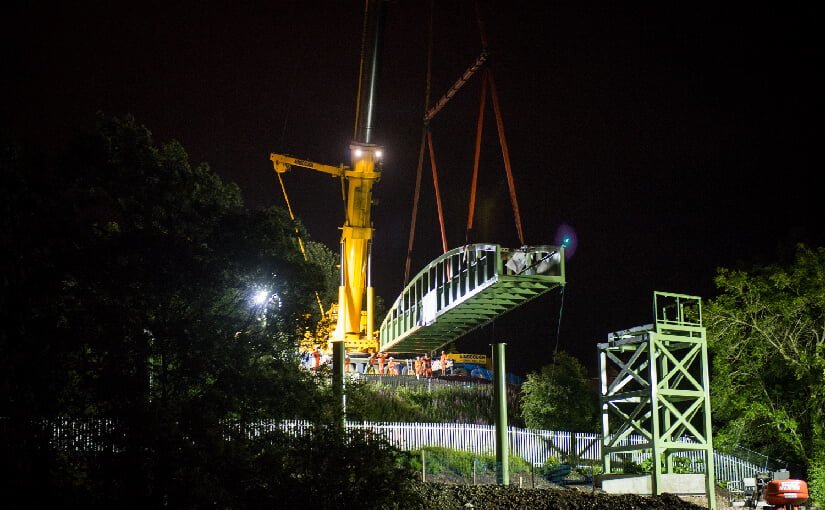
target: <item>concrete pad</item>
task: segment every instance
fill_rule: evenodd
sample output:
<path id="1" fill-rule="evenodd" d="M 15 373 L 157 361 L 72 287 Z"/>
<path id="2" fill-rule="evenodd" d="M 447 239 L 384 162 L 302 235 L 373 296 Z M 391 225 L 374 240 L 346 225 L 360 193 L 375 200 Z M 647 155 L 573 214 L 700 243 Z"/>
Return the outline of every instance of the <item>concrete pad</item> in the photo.
<path id="1" fill-rule="evenodd" d="M 600 475 L 597 482 L 605 492 L 612 494 L 625 494 L 652 495 L 652 475 L 614 475 Z M 705 474 L 663 474 L 659 492 L 681 495 L 706 495 Z"/>

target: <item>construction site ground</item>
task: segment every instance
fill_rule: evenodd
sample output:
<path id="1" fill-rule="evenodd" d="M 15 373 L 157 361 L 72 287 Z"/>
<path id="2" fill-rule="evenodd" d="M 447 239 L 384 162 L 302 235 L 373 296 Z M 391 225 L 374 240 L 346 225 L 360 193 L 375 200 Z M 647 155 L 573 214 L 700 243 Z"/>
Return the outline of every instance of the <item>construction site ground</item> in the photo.
<path id="1" fill-rule="evenodd" d="M 707 497 L 703 496 L 696 496 L 665 494 L 657 496 L 652 496 L 625 494 L 620 495 L 607 493 L 590 485 L 568 485 L 562 486 L 543 482 L 534 488 L 529 488 L 512 481 L 510 486 L 497 485 L 493 483 L 482 483 L 474 485 L 458 484 L 439 481 L 417 482 L 416 489 L 426 508 L 437 508 L 441 510 L 464 509 L 471 508 L 492 510 L 501 509 L 562 510 L 582 509 L 593 510 L 697 510 L 708 507 Z M 729 503 L 727 491 L 717 487 L 716 496 L 716 510 L 726 510 L 732 508 Z"/>

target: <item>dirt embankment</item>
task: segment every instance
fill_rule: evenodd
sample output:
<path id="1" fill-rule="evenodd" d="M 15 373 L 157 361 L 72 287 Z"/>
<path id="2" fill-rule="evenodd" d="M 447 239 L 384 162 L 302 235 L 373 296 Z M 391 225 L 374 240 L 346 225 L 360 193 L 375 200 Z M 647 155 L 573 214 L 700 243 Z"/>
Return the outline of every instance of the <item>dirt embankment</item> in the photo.
<path id="1" fill-rule="evenodd" d="M 513 486 L 481 485 L 470 486 L 439 483 L 418 483 L 416 487 L 423 504 L 421 508 L 443 510 L 466 510 L 470 508 L 489 510 L 510 510 L 519 509 L 542 510 L 700 510 L 708 508 L 704 498 L 693 498 L 696 502 L 670 494 L 655 496 L 625 495 L 612 495 L 597 491 L 588 491 L 564 487 L 556 488 L 526 489 Z M 726 508 L 727 500 L 721 501 L 717 496 L 718 508 Z"/>

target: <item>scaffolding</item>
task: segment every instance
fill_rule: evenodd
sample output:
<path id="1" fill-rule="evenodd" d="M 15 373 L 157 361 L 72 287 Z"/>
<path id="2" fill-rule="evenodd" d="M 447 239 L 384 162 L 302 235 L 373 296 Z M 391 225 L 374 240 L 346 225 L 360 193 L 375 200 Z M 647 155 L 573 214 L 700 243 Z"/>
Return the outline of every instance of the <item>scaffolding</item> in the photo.
<path id="1" fill-rule="evenodd" d="M 701 299 L 693 296 L 654 291 L 654 323 L 608 334 L 608 342 L 598 344 L 600 367 L 602 423 L 602 457 L 605 476 L 611 474 L 611 457 L 649 451 L 652 456 L 651 488 L 654 495 L 662 494 L 663 475 L 674 474 L 674 459 L 679 452 L 703 451 L 706 494 L 710 510 L 715 510 L 715 490 L 706 329 L 702 326 Z"/>

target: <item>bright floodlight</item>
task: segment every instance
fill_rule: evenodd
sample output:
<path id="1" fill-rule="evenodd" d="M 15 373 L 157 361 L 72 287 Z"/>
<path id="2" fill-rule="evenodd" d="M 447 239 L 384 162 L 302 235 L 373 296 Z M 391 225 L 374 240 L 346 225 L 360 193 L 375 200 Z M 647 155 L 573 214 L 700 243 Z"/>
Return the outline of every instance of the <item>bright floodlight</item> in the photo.
<path id="1" fill-rule="evenodd" d="M 253 298 L 253 302 L 255 305 L 259 305 L 263 304 L 267 301 L 269 297 L 269 293 L 268 292 L 264 290 L 260 290 L 255 294 Z"/>

